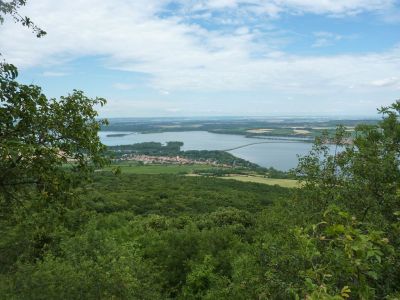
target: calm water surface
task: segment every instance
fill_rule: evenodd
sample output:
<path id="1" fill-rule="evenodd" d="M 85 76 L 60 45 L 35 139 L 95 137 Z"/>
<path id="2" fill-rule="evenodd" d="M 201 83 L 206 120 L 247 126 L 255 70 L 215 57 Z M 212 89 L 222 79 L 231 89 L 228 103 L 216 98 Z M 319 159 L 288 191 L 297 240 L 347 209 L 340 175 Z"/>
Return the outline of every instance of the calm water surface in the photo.
<path id="1" fill-rule="evenodd" d="M 164 143 L 170 141 L 180 141 L 184 143 L 182 150 L 226 150 L 252 143 L 263 142 L 263 140 L 255 138 L 248 138 L 239 135 L 217 134 L 201 131 L 191 131 L 189 132 L 171 132 L 144 134 L 132 134 L 121 137 L 106 137 L 110 134 L 123 133 L 127 132 L 100 132 L 101 141 L 105 144 L 110 146 L 115 145 L 122 145 L 145 142 L 159 142 Z M 258 144 L 230 151 L 229 152 L 236 156 L 252 162 L 264 167 L 273 167 L 280 170 L 289 170 L 297 165 L 297 155 L 305 155 L 310 151 L 312 144 L 300 141 L 266 140 L 266 144 Z"/>

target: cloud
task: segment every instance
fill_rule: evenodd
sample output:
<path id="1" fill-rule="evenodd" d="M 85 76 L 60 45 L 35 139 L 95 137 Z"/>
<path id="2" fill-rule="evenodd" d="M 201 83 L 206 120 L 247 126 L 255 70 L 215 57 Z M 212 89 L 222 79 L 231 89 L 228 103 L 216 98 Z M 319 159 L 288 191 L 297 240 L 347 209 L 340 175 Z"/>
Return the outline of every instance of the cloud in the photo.
<path id="1" fill-rule="evenodd" d="M 46 71 L 42 73 L 42 76 L 47 77 L 61 77 L 69 75 L 69 73 L 61 72 L 50 71 Z"/>
<path id="2" fill-rule="evenodd" d="M 286 42 L 286 37 L 260 30 L 259 26 L 270 26 L 267 18 L 266 24 L 253 24 L 251 16 L 263 14 L 276 17 L 285 13 L 308 13 L 337 15 L 341 16 L 369 11 L 380 11 L 394 5 L 392 0 L 326 0 L 322 1 L 308 0 L 284 0 L 264 1 L 258 0 L 182 1 L 179 9 L 168 15 L 167 5 L 172 1 L 164 0 L 133 1 L 119 0 L 85 0 L 69 1 L 37 0 L 29 2 L 24 12 L 50 33 L 45 38 L 37 39 L 27 30 L 18 25 L 9 22 L 0 28 L 0 42 L 5 58 L 23 68 L 39 66 L 54 67 L 75 59 L 94 56 L 103 58 L 104 67 L 149 75 L 147 84 L 157 91 L 257 91 L 267 94 L 287 92 L 291 94 L 323 97 L 329 93 L 336 94 L 338 89 L 350 97 L 356 93 L 368 93 L 368 88 L 374 88 L 377 78 L 392 78 L 397 76 L 400 68 L 400 48 L 394 48 L 382 53 L 367 53 L 360 55 L 301 56 L 285 53 L 280 46 Z M 224 20 L 232 19 L 233 28 L 217 27 L 210 28 L 187 20 L 195 14 L 213 14 L 225 10 Z M 315 35 L 314 47 L 326 46 L 344 37 L 332 33 L 320 32 Z M 125 90 L 132 89 L 132 85 L 124 83 L 114 83 L 114 88 Z M 381 85 L 385 89 L 392 90 L 394 85 Z M 241 16 L 249 18 L 243 26 Z"/>
<path id="3" fill-rule="evenodd" d="M 325 14 L 338 16 L 355 15 L 363 12 L 374 11 L 379 11 L 386 10 L 394 6 L 396 2 L 395 0 L 325 0 L 321 1 L 311 0 L 273 0 L 269 1 L 255 0 L 202 0 L 192 1 L 180 0 L 179 3 L 183 6 L 185 11 L 200 12 L 206 10 L 213 10 L 217 9 L 224 10 L 230 9 L 245 8 L 247 12 L 251 12 L 259 14 L 266 14 L 272 16 L 276 16 L 283 13 L 304 13 Z"/>
<path id="4" fill-rule="evenodd" d="M 391 78 L 386 78 L 372 81 L 370 84 L 375 87 L 391 87 L 396 86 L 400 88 L 400 78 L 396 77 L 389 77 Z"/>
<path id="5" fill-rule="evenodd" d="M 358 14 L 362 12 L 369 11 L 380 11 L 391 7 L 395 4 L 395 0 L 325 0 L 321 1 L 309 0 L 282 0 L 280 1 L 275 1 L 279 4 L 290 9 L 305 13 L 305 12 L 309 12 L 319 14 L 351 15 Z"/>
<path id="6" fill-rule="evenodd" d="M 330 32 L 316 32 L 314 33 L 315 41 L 312 45 L 312 47 L 316 48 L 332 46 L 333 45 L 337 42 L 343 39 L 344 37 L 341 35 Z"/>

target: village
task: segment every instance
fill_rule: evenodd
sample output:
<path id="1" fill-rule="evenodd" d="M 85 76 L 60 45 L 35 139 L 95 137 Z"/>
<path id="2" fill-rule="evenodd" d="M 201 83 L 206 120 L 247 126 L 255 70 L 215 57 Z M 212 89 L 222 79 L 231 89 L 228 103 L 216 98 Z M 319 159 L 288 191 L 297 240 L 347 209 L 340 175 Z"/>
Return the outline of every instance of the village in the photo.
<path id="1" fill-rule="evenodd" d="M 119 161 L 132 161 L 139 162 L 145 164 L 164 164 L 187 165 L 194 165 L 192 164 L 201 165 L 207 165 L 217 167 L 225 167 L 227 168 L 232 166 L 230 165 L 217 163 L 216 161 L 208 159 L 204 160 L 196 160 L 178 156 L 155 156 L 139 154 L 125 154 L 116 160 Z"/>

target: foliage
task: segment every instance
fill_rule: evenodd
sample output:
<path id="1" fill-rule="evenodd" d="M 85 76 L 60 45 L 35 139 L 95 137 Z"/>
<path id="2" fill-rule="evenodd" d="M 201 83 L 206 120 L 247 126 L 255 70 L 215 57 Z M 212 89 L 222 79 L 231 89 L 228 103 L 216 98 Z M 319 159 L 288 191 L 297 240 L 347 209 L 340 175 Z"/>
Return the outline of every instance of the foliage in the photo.
<path id="1" fill-rule="evenodd" d="M 290 191 L 280 187 L 202 177 L 188 177 L 173 175 L 136 175 L 122 174 L 118 176 L 103 172 L 97 173 L 92 183 L 79 191 L 80 205 L 59 211 L 52 205 L 26 206 L 17 213 L 22 216 L 14 226 L 3 235 L 0 249 L 9 258 L 1 260 L 1 278 L 0 293 L 10 298 L 34 298 L 51 299 L 60 295 L 69 299 L 91 298 L 142 299 L 166 298 L 187 299 L 383 299 L 395 299 L 398 294 L 400 225 L 397 214 L 387 218 L 385 214 L 363 218 L 364 214 L 357 211 L 357 205 L 344 203 L 344 187 L 331 183 L 336 174 L 350 189 L 353 178 L 341 178 L 340 172 L 328 173 L 325 161 L 331 161 L 329 152 L 316 164 L 302 165 L 303 170 L 313 169 L 319 176 L 302 175 L 304 185 L 292 200 Z M 312 204 L 318 204 L 317 199 L 325 199 L 328 205 L 315 208 Z M 354 196 L 353 201 L 365 200 Z M 35 218 L 23 218 L 29 214 Z"/>
<path id="2" fill-rule="evenodd" d="M 397 287 L 393 284 L 400 279 L 398 224 L 396 213 L 400 208 L 399 190 L 400 178 L 399 156 L 400 152 L 400 122 L 400 100 L 388 107 L 383 107 L 379 111 L 382 115 L 382 121 L 375 125 L 360 125 L 356 129 L 352 143 L 348 143 L 348 137 L 343 127 L 338 128 L 335 137 L 335 149 L 333 153 L 329 150 L 325 136 L 317 141 L 310 156 L 301 158 L 297 171 L 298 178 L 303 182 L 304 189 L 299 190 L 297 197 L 298 209 L 305 215 L 309 215 L 309 221 L 317 222 L 321 220 L 321 211 L 331 212 L 329 208 L 335 205 L 337 213 L 343 220 L 333 223 L 317 223 L 328 226 L 319 236 L 320 241 L 325 236 L 329 241 L 323 251 L 314 248 L 309 250 L 319 255 L 323 260 L 319 266 L 331 275 L 330 286 L 320 280 L 320 284 L 327 293 L 338 293 L 340 288 L 348 286 L 356 298 L 367 299 L 391 297 L 398 292 Z M 306 240 L 313 246 L 319 238 L 308 236 Z"/>
<path id="3" fill-rule="evenodd" d="M 320 138 L 314 146 L 310 156 L 300 158 L 299 165 L 296 171 L 299 179 L 304 182 L 305 188 L 300 196 L 315 210 L 325 210 L 331 203 L 337 203 L 350 211 L 362 220 L 374 219 L 375 221 L 382 222 L 393 220 L 393 212 L 400 209 L 400 203 L 397 191 L 400 183 L 399 153 L 400 149 L 400 143 L 398 139 L 400 128 L 398 120 L 400 108 L 400 101 L 391 106 L 380 110 L 383 115 L 383 120 L 377 125 L 361 125 L 356 128 L 356 136 L 351 144 L 346 144 L 348 136 L 342 126 L 338 128 L 335 137 L 335 149 L 333 154 L 326 143 L 326 136 Z"/>
<path id="4" fill-rule="evenodd" d="M 100 98 L 89 99 L 81 91 L 75 91 L 71 94 L 58 100 L 45 98 L 39 86 L 19 84 L 16 80 L 18 73 L 16 68 L 9 64 L 2 64 L 0 74 L 0 251 L 0 272 L 1 290 L 0 295 L 10 299 L 43 298 L 43 288 L 47 289 L 46 297 L 51 298 L 58 294 L 67 296 L 66 286 L 59 287 L 56 273 L 57 269 L 72 280 L 83 280 L 87 274 L 85 270 L 79 273 L 77 267 L 71 266 L 69 261 L 54 267 L 61 258 L 48 252 L 52 249 L 60 249 L 61 243 L 65 238 L 66 231 L 63 224 L 70 208 L 76 206 L 77 187 L 85 182 L 95 167 L 104 165 L 106 161 L 102 154 L 104 147 L 100 142 L 97 134 L 101 124 L 106 121 L 96 120 L 97 113 L 93 106 L 98 104 L 103 105 L 105 100 Z M 15 277 L 4 276 L 9 270 L 14 270 Z M 26 281 L 28 273 L 30 281 Z M 76 272 L 78 277 L 72 276 Z"/>
<path id="5" fill-rule="evenodd" d="M 230 291 L 231 279 L 240 280 L 240 270 L 235 270 L 235 264 L 245 269 L 245 262 L 239 263 L 238 253 L 248 256 L 248 243 L 254 243 L 253 237 L 258 213 L 267 208 L 276 200 L 287 197 L 288 191 L 283 188 L 219 180 L 212 178 L 182 177 L 170 175 L 127 175 L 97 174 L 94 182 L 80 193 L 81 205 L 65 210 L 61 215 L 50 203 L 45 210 L 42 205 L 26 207 L 18 213 L 35 217 L 19 219 L 17 224 L 2 235 L 0 250 L 3 255 L 9 249 L 13 249 L 14 255 L 0 261 L 1 278 L 0 293 L 8 298 L 51 299 L 55 298 L 82 299 L 114 298 L 118 299 L 199 298 L 206 296 L 212 299 L 220 296 L 225 300 L 233 296 Z M 37 242 L 32 244 L 20 243 L 25 240 Z"/>
<path id="6" fill-rule="evenodd" d="M 86 181 L 95 167 L 104 165 L 105 160 L 97 133 L 105 121 L 99 121 L 94 106 L 104 104 L 104 98 L 88 99 L 80 90 L 58 100 L 46 98 L 38 86 L 20 84 L 16 81 L 17 69 L 12 65 L 1 63 L 0 72 L 0 297 L 6 299 L 346 299 L 398 299 L 400 295 L 400 202 L 399 195 L 400 173 L 400 101 L 379 110 L 384 118 L 377 124 L 361 125 L 356 128 L 351 143 L 344 127 L 339 127 L 333 137 L 327 133 L 318 138 L 310 155 L 300 159 L 296 174 L 302 185 L 294 195 L 286 188 L 205 177 L 187 177 L 175 175 L 144 175 L 96 173 L 91 183 Z M 240 120 L 234 124 L 226 124 L 222 121 L 211 124 L 183 124 L 195 130 L 243 134 L 247 129 L 264 126 L 263 122 L 249 124 Z M 0 23 L 6 13 L 41 36 L 45 33 L 27 19 L 16 11 L 25 4 L 24 0 L 0 1 Z M 133 124 L 146 130 L 163 130 L 163 124 Z M 225 157 L 224 153 L 192 152 L 187 155 Z M 168 151 L 177 151 L 180 144 L 167 145 Z"/>
<path id="7" fill-rule="evenodd" d="M 91 99 L 87 97 L 80 91 L 75 91 L 67 96 L 59 99 L 47 99 L 38 86 L 20 84 L 15 80 L 16 70 L 12 68 L 0 76 L 0 159 L 0 196 L 7 200 L 17 197 L 15 193 L 19 192 L 28 187 L 33 187 L 47 197 L 62 192 L 68 192 L 69 187 L 74 187 L 76 180 L 81 181 L 89 174 L 93 167 L 103 165 L 105 160 L 101 154 L 104 148 L 97 135 L 100 125 L 106 121 L 96 119 L 97 113 L 92 106 L 99 104 L 103 105 L 106 101 L 101 98 Z M 68 167 L 63 166 L 70 162 Z"/>
<path id="8" fill-rule="evenodd" d="M 0 0 L 0 23 L 1 25 L 4 21 L 4 16 L 7 15 L 11 15 L 15 22 L 20 23 L 24 26 L 25 26 L 31 29 L 33 33 L 35 33 L 38 38 L 43 36 L 46 35 L 46 32 L 34 24 L 30 18 L 25 16 L 21 16 L 18 12 L 18 11 L 21 7 L 26 5 L 27 0 L 14 0 L 8 1 L 4 0 Z"/>
<path id="9" fill-rule="evenodd" d="M 111 174 L 97 174 L 92 184 L 87 188 L 89 192 L 85 197 L 87 204 L 98 212 L 113 212 L 118 211 L 122 212 L 126 210 L 138 214 L 152 214 L 173 216 L 177 217 L 182 214 L 197 214 L 214 211 L 221 207 L 233 207 L 243 210 L 255 212 L 263 207 L 271 204 L 274 200 L 283 198 L 290 193 L 284 188 L 249 183 L 245 184 L 234 181 L 217 180 L 213 178 L 199 177 L 190 177 L 174 175 L 145 175 L 123 174 L 117 178 Z"/>
<path id="10" fill-rule="evenodd" d="M 378 278 L 383 278 L 385 269 L 382 263 L 384 258 L 388 260 L 393 259 L 394 249 L 382 231 L 378 231 L 369 228 L 368 224 L 361 223 L 354 217 L 336 207 L 330 207 L 324 214 L 323 221 L 306 229 L 298 228 L 295 233 L 310 267 L 302 272 L 307 287 L 311 293 L 322 295 L 332 295 L 339 299 L 348 298 L 352 295 L 358 299 L 367 299 L 378 298 L 376 294 L 379 289 Z"/>

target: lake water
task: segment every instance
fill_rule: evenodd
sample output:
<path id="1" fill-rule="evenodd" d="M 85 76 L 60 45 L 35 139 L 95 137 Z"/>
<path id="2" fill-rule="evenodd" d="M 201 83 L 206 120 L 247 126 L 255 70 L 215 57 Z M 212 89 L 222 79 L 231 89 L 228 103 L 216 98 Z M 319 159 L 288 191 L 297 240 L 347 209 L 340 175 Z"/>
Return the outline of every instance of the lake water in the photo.
<path id="1" fill-rule="evenodd" d="M 305 155 L 310 151 L 312 144 L 301 141 L 279 140 L 264 140 L 256 138 L 249 138 L 239 135 L 217 134 L 201 131 L 190 131 L 188 132 L 172 132 L 141 134 L 132 134 L 120 137 L 106 137 L 110 134 L 125 133 L 127 132 L 100 132 L 99 134 L 102 142 L 106 145 L 122 145 L 146 142 L 159 142 L 164 143 L 170 141 L 180 141 L 184 143 L 182 150 L 226 150 L 252 143 L 267 142 L 267 143 L 251 145 L 246 147 L 229 151 L 233 155 L 257 164 L 264 167 L 273 167 L 277 169 L 286 171 L 297 166 L 297 155 Z"/>

